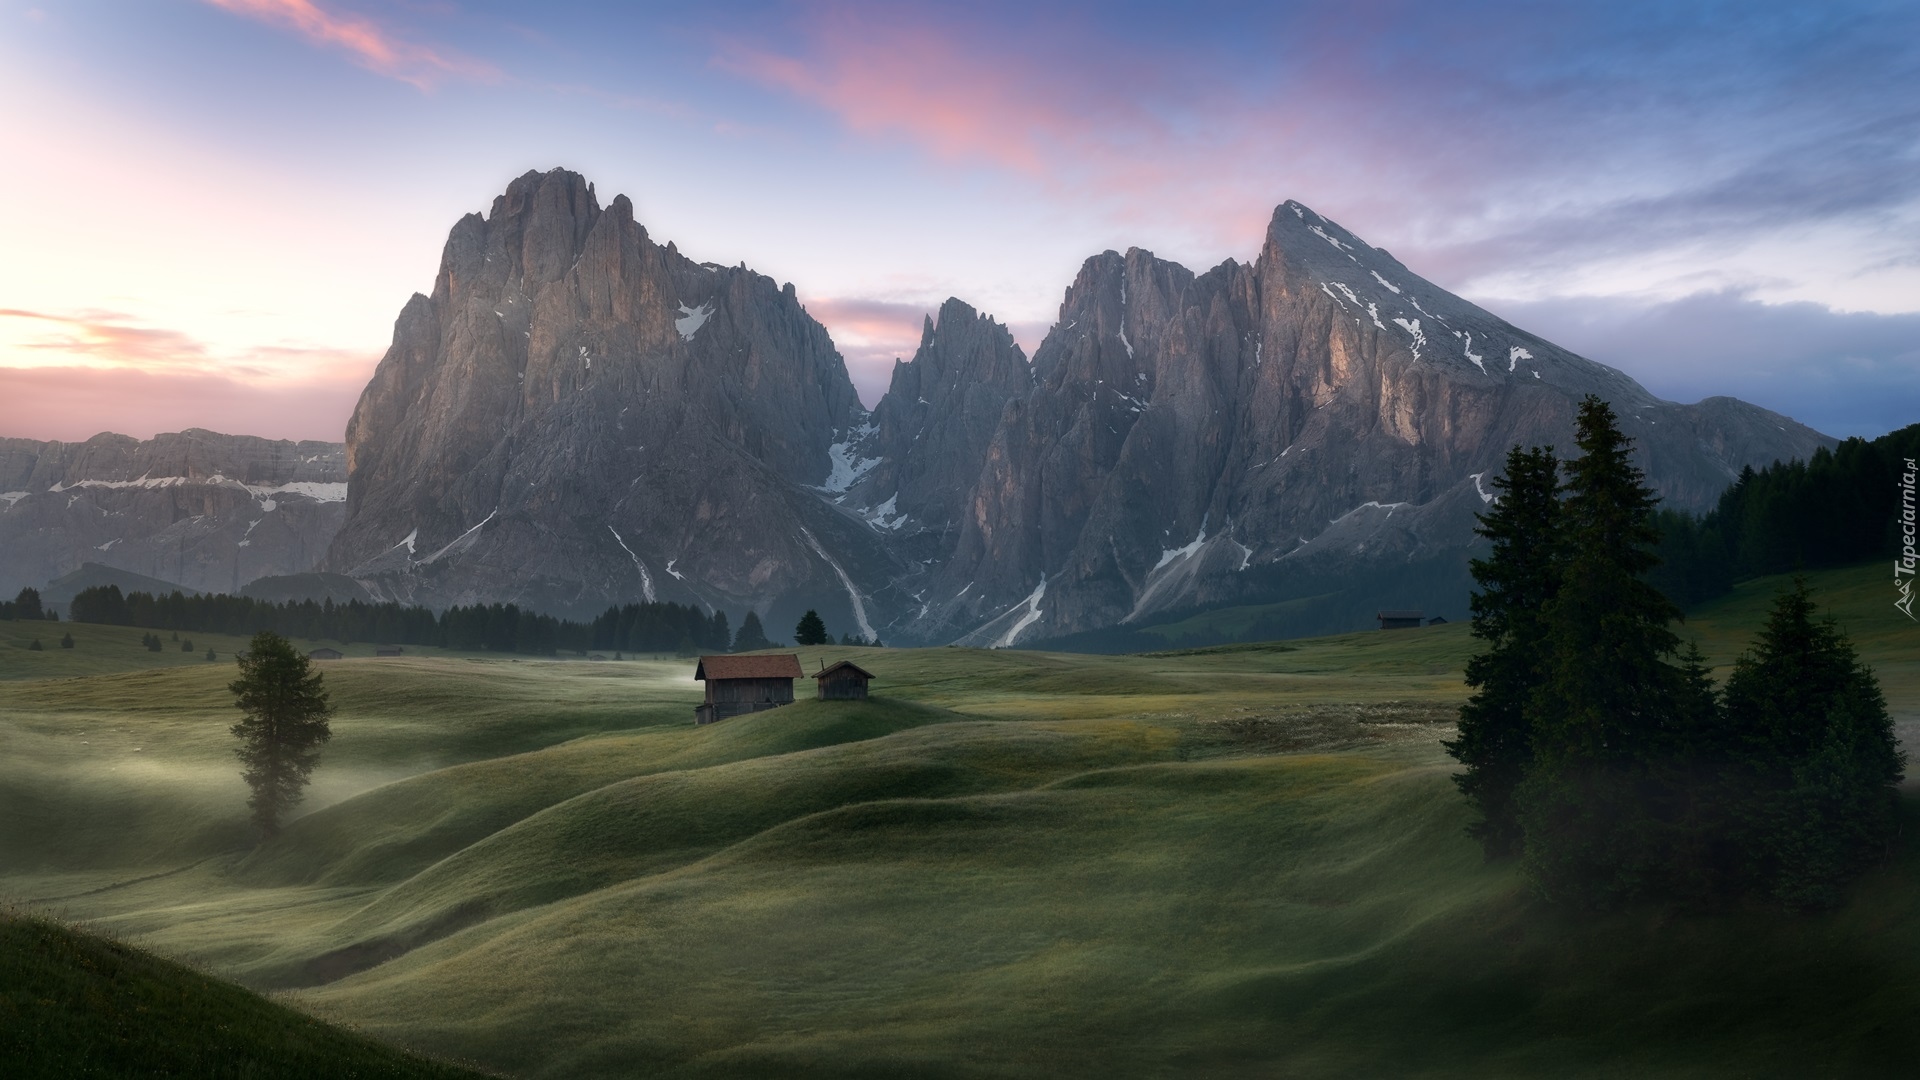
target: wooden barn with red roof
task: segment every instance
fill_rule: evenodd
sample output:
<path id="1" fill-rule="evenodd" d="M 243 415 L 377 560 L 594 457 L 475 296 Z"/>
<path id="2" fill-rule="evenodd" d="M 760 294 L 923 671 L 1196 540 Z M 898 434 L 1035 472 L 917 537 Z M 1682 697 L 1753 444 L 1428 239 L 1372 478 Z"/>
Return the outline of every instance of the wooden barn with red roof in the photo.
<path id="1" fill-rule="evenodd" d="M 793 681 L 804 674 L 795 654 L 741 656 L 717 655 L 700 657 L 694 678 L 705 683 L 705 702 L 695 708 L 697 724 L 710 723 L 740 715 L 779 707 L 794 702 Z"/>

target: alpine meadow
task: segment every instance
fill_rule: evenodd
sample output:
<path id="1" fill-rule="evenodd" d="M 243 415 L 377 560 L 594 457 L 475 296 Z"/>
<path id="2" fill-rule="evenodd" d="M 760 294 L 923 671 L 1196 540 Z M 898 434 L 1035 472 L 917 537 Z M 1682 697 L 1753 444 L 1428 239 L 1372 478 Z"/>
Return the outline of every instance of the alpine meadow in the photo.
<path id="1" fill-rule="evenodd" d="M 725 5 L 334 0 L 0 3 L 0 250 L 0 746 L 0 1080 L 144 1077 L 893 1080 L 1892 1080 L 1920 1072 L 1920 465 L 1920 5 L 1459 0 L 1438 6 L 747 0 Z"/>

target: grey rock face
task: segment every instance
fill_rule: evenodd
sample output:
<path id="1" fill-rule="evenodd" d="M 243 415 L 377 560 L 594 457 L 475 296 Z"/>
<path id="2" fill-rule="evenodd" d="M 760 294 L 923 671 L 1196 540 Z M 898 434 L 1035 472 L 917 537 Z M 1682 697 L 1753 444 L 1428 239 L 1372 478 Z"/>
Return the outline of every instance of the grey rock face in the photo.
<path id="1" fill-rule="evenodd" d="M 1673 506 L 1704 509 L 1742 466 L 1804 455 L 1832 441 L 1788 419 L 1727 398 L 1683 406 L 1656 399 L 1620 372 L 1574 355 L 1424 281 L 1393 258 L 1294 202 L 1277 209 L 1255 264 L 1227 262 L 1201 275 L 1137 249 L 1088 259 L 1030 366 L 1003 327 L 956 299 L 944 305 L 872 414 L 862 411 L 831 341 L 786 288 L 744 268 L 696 263 L 649 237 L 623 196 L 603 209 L 582 177 L 559 170 L 518 178 L 485 216 L 471 215 L 453 227 L 433 292 L 410 300 L 348 430 L 346 520 L 319 569 L 352 578 L 376 597 L 436 604 L 506 601 L 578 617 L 621 602 L 658 598 L 765 615 L 776 636 L 807 606 L 819 609 L 835 632 L 879 633 L 890 641 L 1017 645 L 1204 608 L 1318 596 L 1328 630 L 1363 624 L 1371 597 L 1393 607 L 1465 595 L 1465 562 L 1488 479 L 1512 444 L 1569 446 L 1576 404 L 1588 392 L 1614 402 L 1651 478 Z"/>
<path id="2" fill-rule="evenodd" d="M 975 484 L 1007 404 L 1028 394 L 1033 381 L 1026 357 L 1005 327 L 957 299 L 950 299 L 925 323 L 921 344 L 910 362 L 896 362 L 888 391 L 871 415 L 870 422 L 844 452 L 849 467 L 840 473 L 846 495 L 836 501 L 861 509 L 862 518 L 928 557 L 942 558 L 950 553 Z"/>
<path id="3" fill-rule="evenodd" d="M 256 577 L 311 570 L 343 520 L 347 490 L 344 446 L 337 443 L 278 441 L 192 429 L 144 441 L 106 433 L 80 443 L 0 438 L 0 591 L 10 596 L 22 586 L 39 586 L 92 562 L 202 590 L 234 593 Z"/>
<path id="4" fill-rule="evenodd" d="M 602 210 L 591 186 L 575 173 L 557 170 L 516 179 L 485 218 L 470 214 L 452 229 L 432 295 L 413 297 L 396 322 L 395 336 L 348 425 L 348 514 L 322 569 L 352 575 L 381 597 L 433 604 L 508 601 L 574 617 L 596 613 L 610 603 L 666 599 L 783 616 L 787 608 L 818 607 L 844 628 L 869 627 L 868 606 L 885 601 L 894 563 L 883 537 L 815 493 L 833 471 L 829 452 L 868 420 L 829 337 L 786 287 L 744 268 L 700 264 L 652 241 L 623 195 Z"/>
<path id="5" fill-rule="evenodd" d="M 1743 466 L 1805 455 L 1833 441 L 1778 414 L 1723 397 L 1688 406 L 1661 401 L 1620 372 L 1560 349 L 1439 288 L 1301 204 L 1278 208 L 1256 264 L 1225 263 L 1197 277 L 1140 249 L 1088 259 L 1035 358 L 1033 392 L 1010 406 L 992 444 L 953 554 L 925 591 L 943 600 L 898 636 L 957 636 L 971 644 L 1011 644 L 1151 618 L 1161 612 L 1292 596 L 1274 583 L 1292 577 L 1330 589 L 1346 579 L 1419 560 L 1445 561 L 1464 588 L 1464 554 L 1486 477 L 1514 444 L 1570 446 L 1578 399 L 1591 392 L 1613 402 L 1651 480 L 1672 506 L 1704 510 Z"/>

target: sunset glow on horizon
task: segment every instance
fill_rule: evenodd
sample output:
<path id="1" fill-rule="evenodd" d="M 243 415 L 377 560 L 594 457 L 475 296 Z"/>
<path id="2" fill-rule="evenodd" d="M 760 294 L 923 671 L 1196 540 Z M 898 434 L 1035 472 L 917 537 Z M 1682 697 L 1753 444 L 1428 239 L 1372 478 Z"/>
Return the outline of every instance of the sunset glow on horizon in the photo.
<path id="1" fill-rule="evenodd" d="M 172 0 L 140 4 L 0 2 L 6 262 L 0 265 L 0 436 L 69 440 L 196 428 L 336 442 L 409 294 L 430 290 L 448 229 L 529 169 L 574 168 L 595 184 L 602 206 L 624 192 L 651 235 L 699 260 L 739 263 L 788 283 L 830 331 L 869 407 L 948 295 L 1002 321 L 1031 356 L 1083 258 L 1139 245 L 1196 270 L 1255 255 L 1274 206 L 1295 198 L 1383 247 L 1424 277 L 1679 401 L 1731 393 L 1837 435 L 1876 435 L 1920 416 L 1920 18 L 1920 9 L 1865 3 L 1714 8 L 1648 4 L 1084 5 L 444 3 L 400 6 L 327 0 Z"/>

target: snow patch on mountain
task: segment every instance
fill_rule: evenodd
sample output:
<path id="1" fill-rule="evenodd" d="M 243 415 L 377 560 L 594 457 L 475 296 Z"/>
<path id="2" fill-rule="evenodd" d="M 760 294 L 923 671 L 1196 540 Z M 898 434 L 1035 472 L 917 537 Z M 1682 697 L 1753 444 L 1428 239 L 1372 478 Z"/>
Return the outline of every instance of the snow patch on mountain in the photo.
<path id="1" fill-rule="evenodd" d="M 809 547 L 835 572 L 849 596 L 854 615 L 862 637 L 872 641 L 879 636 L 868 620 L 864 600 L 850 577 L 836 560 L 830 556 L 806 527 L 801 525 L 800 530 Z"/>
<path id="2" fill-rule="evenodd" d="M 609 525 L 609 529 L 619 545 L 629 556 L 641 576 L 644 599 L 649 603 L 655 602 L 655 591 L 653 582 L 647 569 L 637 554 L 631 549 L 613 526 Z M 668 573 L 672 572 L 671 561 L 668 565 Z"/>
<path id="3" fill-rule="evenodd" d="M 1410 320 L 1403 317 L 1397 317 L 1392 320 L 1410 334 L 1412 341 L 1412 354 L 1415 361 L 1420 360 L 1421 350 L 1426 344 L 1426 337 L 1422 329 L 1420 320 L 1416 319 Z"/>
<path id="4" fill-rule="evenodd" d="M 1046 575 L 1043 573 L 1037 586 L 1022 603 L 1026 605 L 1027 610 L 992 647 L 997 648 L 1007 648 L 1016 643 L 1020 635 L 1031 625 L 1042 617 L 1040 602 L 1044 596 L 1047 584 Z M 1019 609 L 1017 604 L 1014 610 Z"/>
<path id="5" fill-rule="evenodd" d="M 848 432 L 845 438 L 829 446 L 828 451 L 832 467 L 828 477 L 818 490 L 837 494 L 845 492 L 869 471 L 880 463 L 880 458 L 864 458 L 854 451 L 854 446 L 864 441 L 878 430 L 870 420 L 862 426 Z"/>
<path id="6" fill-rule="evenodd" d="M 684 341 L 692 341 L 698 331 L 716 310 L 710 301 L 695 309 L 683 304 L 677 305 L 682 317 L 674 320 L 676 329 Z"/>
<path id="7" fill-rule="evenodd" d="M 1184 546 L 1164 550 L 1152 570 L 1158 570 L 1175 560 L 1187 558 L 1198 552 L 1206 540 L 1206 520 L 1204 516 L 1196 538 Z"/>

